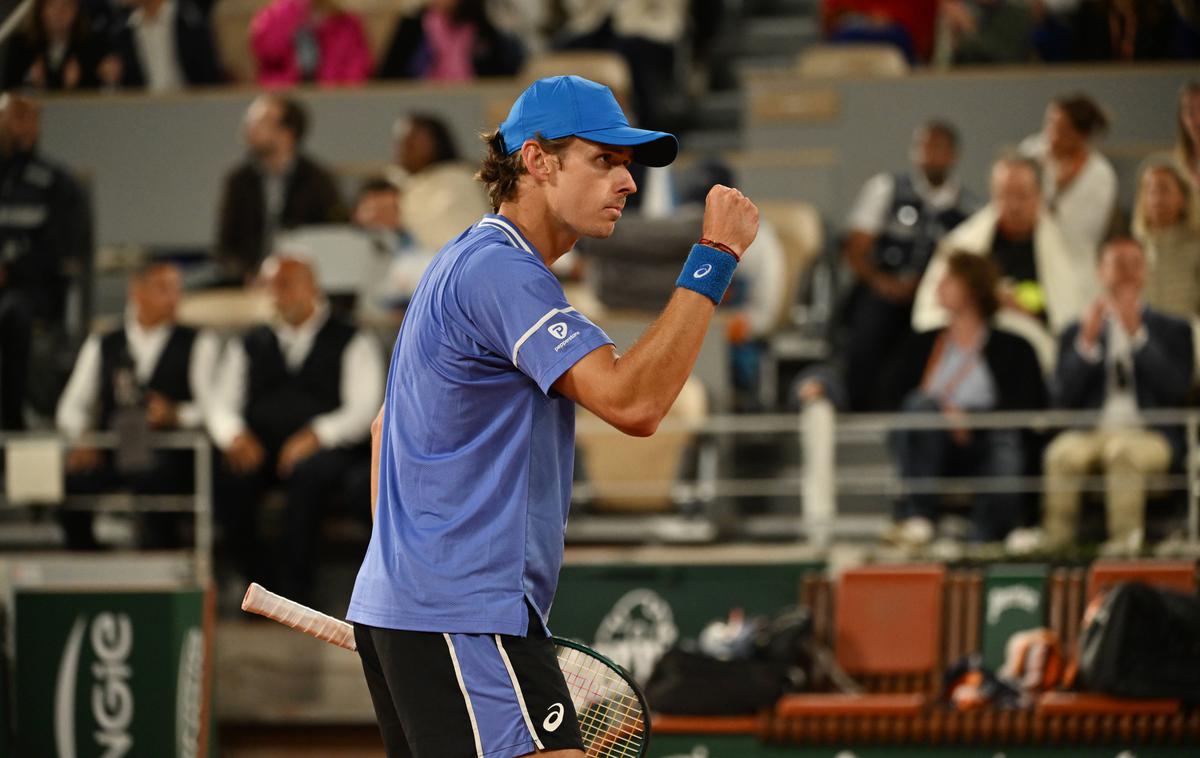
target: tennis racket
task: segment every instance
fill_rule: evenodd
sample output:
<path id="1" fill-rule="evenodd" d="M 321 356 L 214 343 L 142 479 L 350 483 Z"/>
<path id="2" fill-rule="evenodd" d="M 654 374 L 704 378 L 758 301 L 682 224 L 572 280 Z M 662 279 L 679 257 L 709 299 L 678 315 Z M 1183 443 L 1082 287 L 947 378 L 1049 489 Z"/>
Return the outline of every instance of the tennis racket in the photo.
<path id="1" fill-rule="evenodd" d="M 582 644 L 554 636 L 558 661 L 578 716 L 586 757 L 591 758 L 641 758 L 646 755 L 650 725 L 649 711 L 644 696 L 629 673 L 611 660 Z M 255 582 L 248 587 L 242 603 L 242 609 L 271 619 L 297 630 L 352 651 L 356 650 L 352 624 L 319 612 L 269 591 Z"/>

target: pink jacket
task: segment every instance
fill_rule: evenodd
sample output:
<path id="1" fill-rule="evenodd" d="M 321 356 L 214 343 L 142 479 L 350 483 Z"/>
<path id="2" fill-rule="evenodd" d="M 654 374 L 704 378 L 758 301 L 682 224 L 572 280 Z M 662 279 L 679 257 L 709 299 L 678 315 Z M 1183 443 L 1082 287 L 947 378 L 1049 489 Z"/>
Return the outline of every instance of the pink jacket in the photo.
<path id="1" fill-rule="evenodd" d="M 275 0 L 255 15 L 251 25 L 251 46 L 258 63 L 258 83 L 265 86 L 284 86 L 299 83 L 302 77 L 295 54 L 295 34 L 311 19 L 310 0 Z M 358 17 L 350 13 L 337 13 L 322 20 L 315 30 L 320 56 L 316 80 L 322 84 L 350 84 L 365 81 L 371 73 L 373 65 L 365 33 Z"/>

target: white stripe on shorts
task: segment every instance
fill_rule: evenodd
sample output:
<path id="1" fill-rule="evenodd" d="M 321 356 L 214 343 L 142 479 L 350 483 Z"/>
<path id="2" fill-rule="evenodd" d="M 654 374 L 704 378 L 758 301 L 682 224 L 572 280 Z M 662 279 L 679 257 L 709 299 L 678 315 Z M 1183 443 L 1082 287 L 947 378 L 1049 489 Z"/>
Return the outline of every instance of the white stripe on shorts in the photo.
<path id="1" fill-rule="evenodd" d="M 466 688 L 454 646 L 450 634 L 443 633 L 445 640 L 448 647 L 458 685 L 463 696 L 472 730 L 477 758 L 484 758 L 478 726 L 469 694 Z M 524 710 L 524 704 L 521 709 Z"/>
<path id="2" fill-rule="evenodd" d="M 536 731 L 529 715 L 523 694 L 510 660 L 504 648 L 499 635 L 494 635 L 497 647 L 505 665 L 512 684 L 521 713 L 535 745 L 540 751 L 545 749 Z"/>

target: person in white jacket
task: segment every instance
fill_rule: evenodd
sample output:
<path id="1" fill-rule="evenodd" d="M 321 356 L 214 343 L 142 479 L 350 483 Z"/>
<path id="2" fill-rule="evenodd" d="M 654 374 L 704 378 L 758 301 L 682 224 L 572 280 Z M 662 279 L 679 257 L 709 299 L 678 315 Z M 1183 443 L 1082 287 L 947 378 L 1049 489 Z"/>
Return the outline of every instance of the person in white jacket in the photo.
<path id="1" fill-rule="evenodd" d="M 942 240 L 919 285 L 914 305 L 912 325 L 916 332 L 937 328 L 945 324 L 945 313 L 936 300 L 935 287 L 945 272 L 946 259 L 955 251 L 991 256 L 1002 271 L 1004 288 L 1002 309 L 997 316 L 998 325 L 1022 336 L 1034 346 L 1045 373 L 1053 370 L 1056 347 L 1055 337 L 1099 294 L 1092 254 L 1071 239 L 1042 204 L 1040 168 L 1032 159 L 1012 154 L 998 160 L 991 169 L 989 204 L 954 229 Z"/>
<path id="2" fill-rule="evenodd" d="M 1045 204 L 1049 212 L 1075 244 L 1086 247 L 1088 253 L 1094 255 L 1109 231 L 1117 198 L 1117 178 L 1113 165 L 1095 148 L 1094 143 L 1108 129 L 1108 119 L 1101 107 L 1087 95 L 1076 94 L 1054 98 L 1047 107 L 1041 132 L 1021 142 L 1020 151 L 1039 162 L 1043 168 L 1042 185 Z"/>

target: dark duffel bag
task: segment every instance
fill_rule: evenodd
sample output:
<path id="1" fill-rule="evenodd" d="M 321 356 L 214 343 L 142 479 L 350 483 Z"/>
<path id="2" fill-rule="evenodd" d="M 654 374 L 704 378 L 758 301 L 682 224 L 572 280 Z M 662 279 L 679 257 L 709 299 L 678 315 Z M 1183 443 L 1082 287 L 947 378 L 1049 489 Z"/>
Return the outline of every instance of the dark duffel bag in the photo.
<path id="1" fill-rule="evenodd" d="M 1124 583 L 1116 586 L 1107 593 L 1087 619 L 1080 635 L 1077 684 L 1080 689 L 1124 697 L 1157 698 L 1176 698 L 1193 703 L 1200 702 L 1200 598 L 1136 583 Z"/>
<path id="2" fill-rule="evenodd" d="M 726 661 L 676 647 L 667 651 L 658 662 L 645 688 L 646 699 L 654 712 L 667 714 L 718 715 L 752 714 L 774 705 L 785 690 L 786 678 L 777 666 L 760 661 L 742 659 Z"/>

